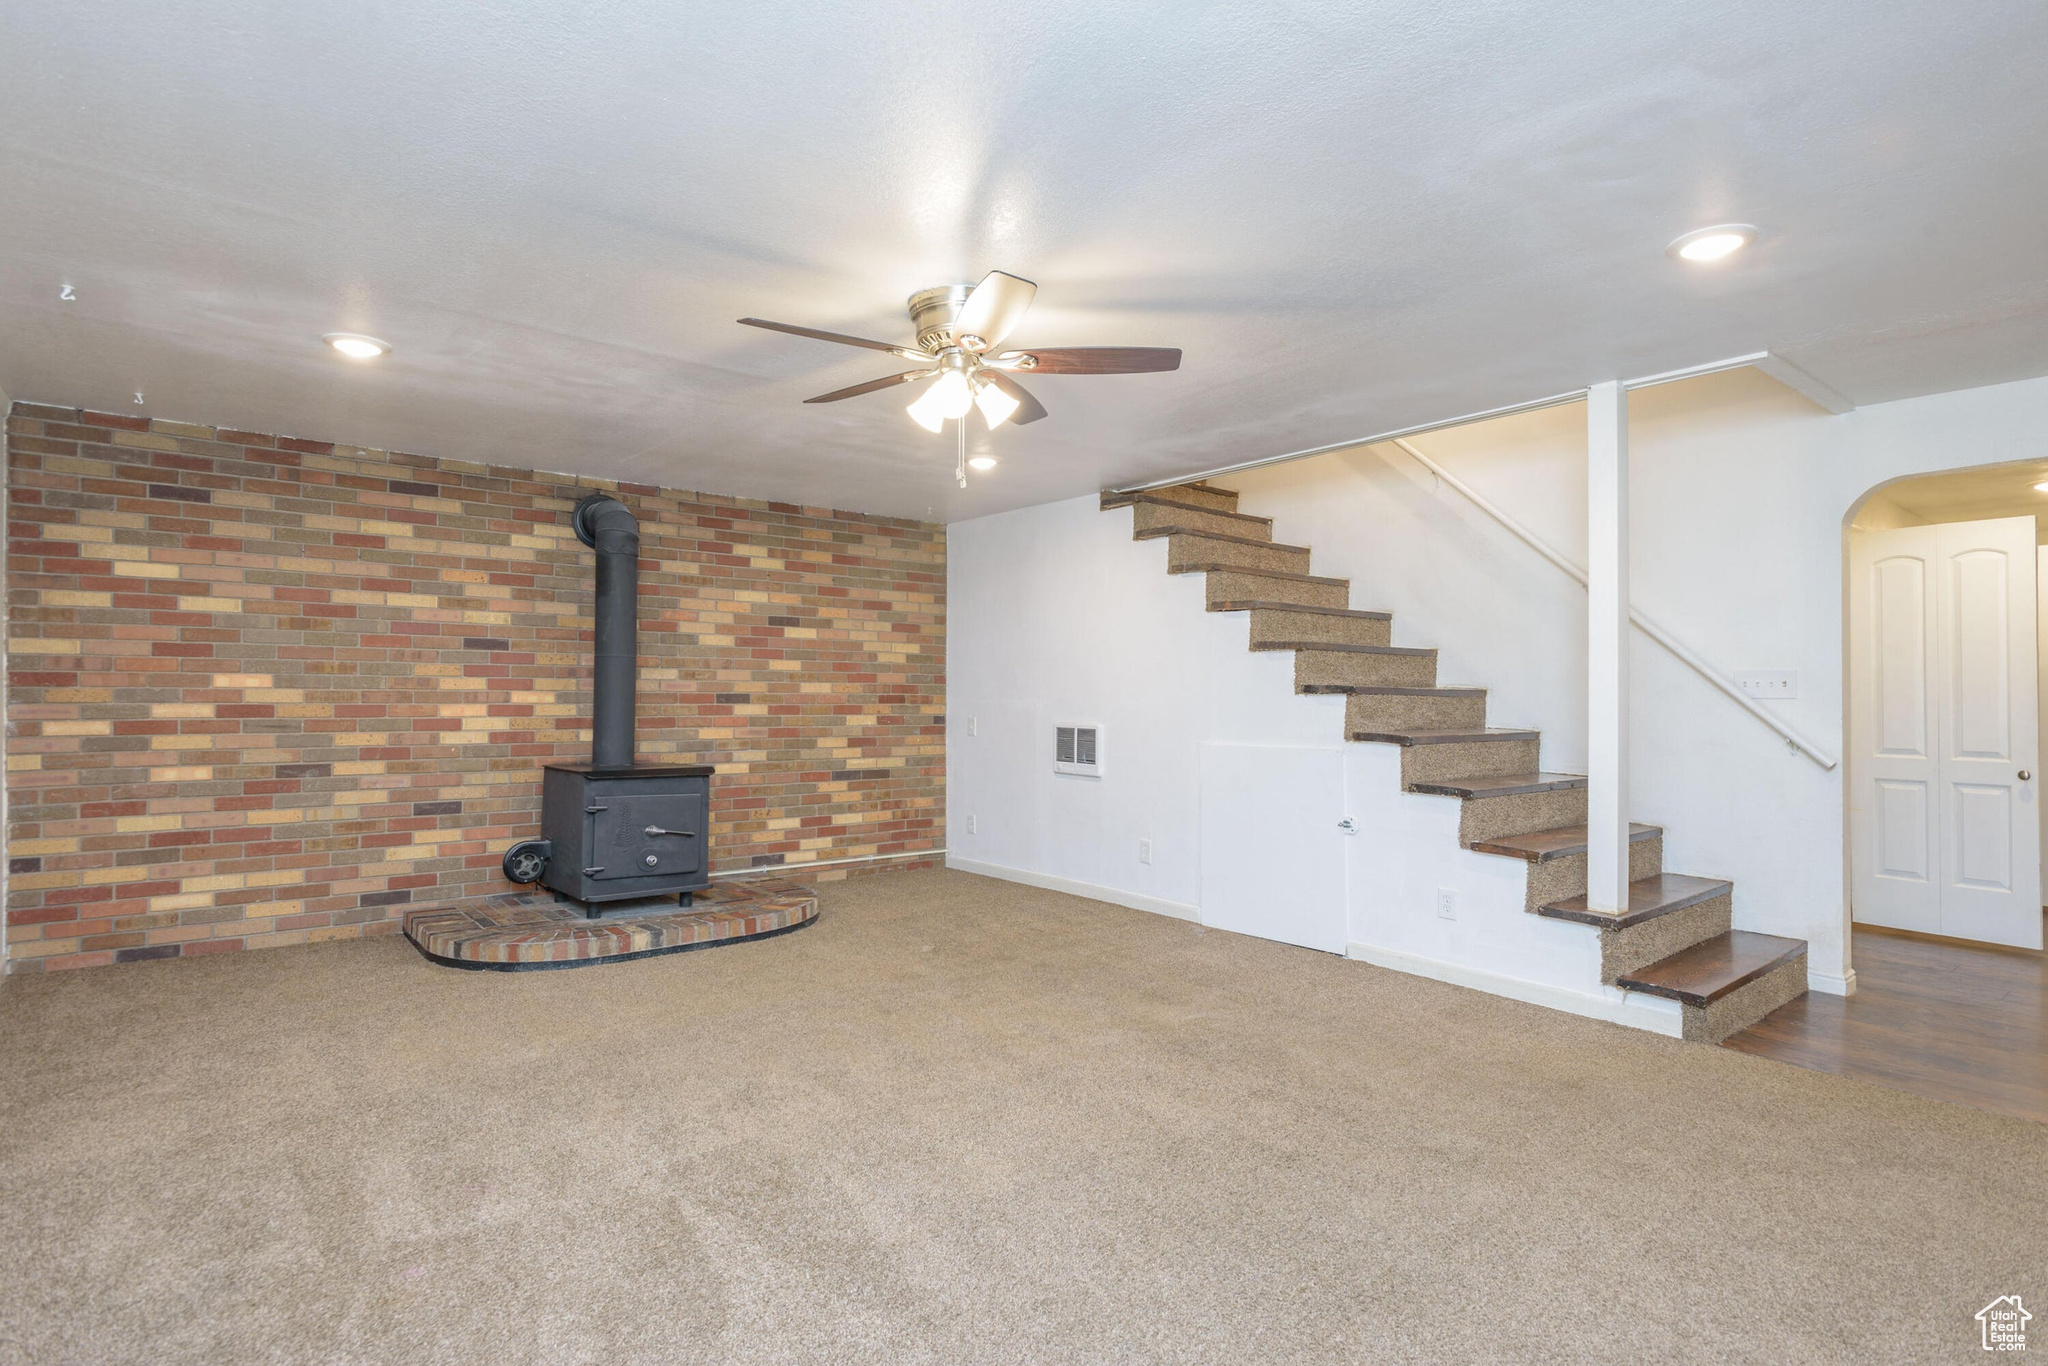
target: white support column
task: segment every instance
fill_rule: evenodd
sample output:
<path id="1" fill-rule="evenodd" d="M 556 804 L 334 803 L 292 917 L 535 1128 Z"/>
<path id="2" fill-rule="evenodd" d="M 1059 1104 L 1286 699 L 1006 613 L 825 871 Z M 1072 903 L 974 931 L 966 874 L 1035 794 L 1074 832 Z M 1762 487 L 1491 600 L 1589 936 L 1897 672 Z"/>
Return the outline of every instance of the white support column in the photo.
<path id="1" fill-rule="evenodd" d="M 1587 894 L 1591 910 L 1619 911 L 1628 909 L 1629 821 L 1629 504 L 1627 466 L 1627 393 L 1621 381 L 1590 385 L 1588 393 L 1588 843 Z"/>

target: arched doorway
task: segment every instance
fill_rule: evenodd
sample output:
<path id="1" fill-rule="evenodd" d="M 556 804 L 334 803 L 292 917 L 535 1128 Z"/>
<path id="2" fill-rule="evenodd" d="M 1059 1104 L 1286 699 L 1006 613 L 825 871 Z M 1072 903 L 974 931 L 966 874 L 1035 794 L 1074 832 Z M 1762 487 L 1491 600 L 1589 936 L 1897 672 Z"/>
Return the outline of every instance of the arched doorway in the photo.
<path id="1" fill-rule="evenodd" d="M 2021 732 L 2042 701 L 2038 652 L 2048 637 L 2037 616 L 2048 578 L 2041 570 L 2043 524 L 2048 518 L 2048 461 L 2029 461 L 1886 481 L 1854 499 L 1843 519 L 1844 778 L 1845 958 L 1853 957 L 1853 996 L 1811 993 L 1727 1042 L 1729 1047 L 1981 1108 L 2048 1122 L 2048 1071 L 2044 1071 L 2043 1019 L 2048 1017 L 2048 953 L 1882 924 L 1883 910 L 1858 900 L 1870 883 L 1869 839 L 1876 815 L 1870 789 L 1881 781 L 1918 782 L 1913 773 L 1883 770 L 1857 727 L 1884 719 L 1874 716 L 1876 648 L 1871 622 L 1859 622 L 1859 596 L 1867 604 L 1887 557 L 1880 541 L 1892 536 L 1898 563 L 1923 562 L 1922 579 L 1935 581 L 1958 553 L 1970 554 L 1968 530 L 1956 530 L 1944 552 L 1943 530 L 2020 518 L 2023 533 L 2002 543 L 2009 575 L 1999 596 L 2006 604 L 2005 625 L 2031 637 L 2036 656 L 2032 679 L 2004 686 L 2007 730 Z M 1943 877 L 1941 830 L 1907 819 L 1902 825 L 1929 831 L 1921 868 L 1931 882 Z M 1930 683 L 1920 711 L 1925 748 L 1936 750 L 1943 725 L 1925 716 L 1938 700 Z M 1934 599 L 1901 593 L 1894 598 L 1913 606 L 1940 626 Z M 2026 827 L 2015 814 L 2011 826 L 2015 881 Z M 2031 804 L 2013 799 L 2012 810 L 2037 821 L 2043 805 L 2037 791 Z M 1988 559 L 1973 562 L 1982 593 Z M 2032 567 L 2024 593 L 2010 580 Z M 1937 668 L 1939 651 L 1929 649 L 1924 668 Z M 1932 546 L 1910 544 L 1917 529 Z M 2000 763 L 2024 757 L 2008 751 L 1997 756 Z"/>
<path id="2" fill-rule="evenodd" d="M 2042 591 L 2048 584 L 2038 562 L 2048 523 L 2048 466 L 2025 462 L 1903 479 L 1881 486 L 1862 498 L 1846 531 L 1846 827 L 1852 924 L 2035 950 L 2042 948 L 2043 781 L 2040 775 Z"/>

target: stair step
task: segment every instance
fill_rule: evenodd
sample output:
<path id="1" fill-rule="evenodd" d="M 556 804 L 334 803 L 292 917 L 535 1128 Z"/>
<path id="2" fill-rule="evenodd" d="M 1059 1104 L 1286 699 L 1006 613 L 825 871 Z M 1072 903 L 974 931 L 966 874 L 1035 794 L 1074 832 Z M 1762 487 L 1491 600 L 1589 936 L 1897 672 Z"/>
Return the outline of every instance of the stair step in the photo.
<path id="1" fill-rule="evenodd" d="M 1413 792 L 1426 783 L 1472 781 L 1483 775 L 1524 773 L 1540 764 L 1540 733 L 1533 730 L 1485 728 L 1481 726 L 1389 726 L 1377 729 L 1363 728 L 1348 731 L 1348 740 L 1398 745 L 1402 788 Z"/>
<path id="2" fill-rule="evenodd" d="M 1308 545 L 1283 545 L 1266 537 L 1235 537 L 1196 526 L 1149 526 L 1129 533 L 1134 541 L 1165 541 L 1167 545 L 1167 570 L 1182 573 L 1194 565 L 1244 565 L 1253 569 L 1281 569 L 1287 573 L 1306 573 L 1310 570 Z"/>
<path id="3" fill-rule="evenodd" d="M 1591 910 L 1584 894 L 1548 903 L 1538 908 L 1538 915 L 1616 929 L 1629 927 L 1731 893 L 1733 884 L 1728 881 L 1662 872 L 1654 876 L 1632 881 L 1629 885 L 1629 908 L 1621 913 Z"/>
<path id="4" fill-rule="evenodd" d="M 1313 694 L 1350 694 L 1370 696 L 1399 696 L 1448 699 L 1475 699 L 1483 702 L 1486 696 L 1485 688 L 1463 686 L 1441 687 L 1426 685 L 1402 685 L 1329 682 L 1298 685 L 1297 692 Z"/>
<path id="5" fill-rule="evenodd" d="M 1101 492 L 1099 505 L 1105 510 L 1132 505 L 1141 498 L 1156 497 L 1168 498 L 1192 506 L 1229 512 L 1235 511 L 1238 503 L 1238 493 L 1198 481 L 1194 483 L 1167 486 L 1136 492 Z"/>
<path id="6" fill-rule="evenodd" d="M 1477 843 L 1470 846 L 1474 851 L 1522 859 L 1534 863 L 1546 862 L 1560 857 L 1584 854 L 1587 850 L 1587 826 L 1578 824 Z M 1630 826 L 1630 841 L 1637 844 L 1661 834 L 1661 826 L 1635 823 Z"/>
<path id="7" fill-rule="evenodd" d="M 1347 736 L 1351 741 L 1385 743 L 1407 746 L 1534 740 L 1540 739 L 1540 732 L 1533 730 L 1480 728 L 1476 729 L 1461 729 L 1357 731 Z"/>
<path id="8" fill-rule="evenodd" d="M 1399 656 L 1433 656 L 1437 651 L 1432 647 L 1400 647 L 1388 645 L 1374 645 L 1335 641 L 1294 641 L 1255 641 L 1248 647 L 1254 651 L 1301 651 Z"/>
<path id="9" fill-rule="evenodd" d="M 1333 685 L 1327 691 L 1372 695 L 1413 696 L 1447 698 L 1485 698 L 1487 690 L 1482 687 L 1462 685 L 1435 686 L 1356 685 Z"/>
<path id="10" fill-rule="evenodd" d="M 1620 988 L 1667 997 L 1695 1007 L 1707 1006 L 1805 953 L 1807 941 L 1741 930 L 1732 930 L 1697 943 L 1617 980 Z"/>
<path id="11" fill-rule="evenodd" d="M 1262 607 L 1249 612 L 1247 639 L 1252 649 L 1291 648 L 1293 644 L 1323 643 L 1385 646 L 1391 645 L 1391 621 L 1384 615 L 1316 610 L 1298 611 L 1285 607 Z"/>
<path id="12" fill-rule="evenodd" d="M 1227 519 L 1245 524 L 1249 527 L 1270 529 L 1272 519 L 1211 506 L 1200 502 L 1177 499 L 1162 493 L 1142 493 L 1133 495 L 1119 495 L 1114 506 L 1139 505 L 1198 513 L 1206 517 Z M 1105 508 L 1111 506 L 1105 494 Z"/>
<path id="13" fill-rule="evenodd" d="M 1524 860 L 1524 910 L 1535 915 L 1545 906 L 1585 892 L 1589 868 L 1585 837 L 1584 814 L 1582 810 L 1560 817 L 1527 824 L 1491 820 L 1473 823 L 1475 838 L 1466 841 L 1467 849 Z M 1689 939 L 1666 933 L 1657 938 L 1654 951 L 1637 954 L 1633 951 L 1650 924 L 1638 930 L 1603 933 L 1603 961 L 1612 956 L 1622 971 L 1651 962 L 1698 938 L 1730 928 L 1725 919 Z M 1654 825 L 1633 825 L 1627 851 L 1628 875 L 1631 883 L 1663 872 L 1663 831 Z M 1608 953 L 1617 934 L 1630 934 L 1629 954 Z M 1508 799 L 1519 802 L 1553 801 L 1564 795 L 1584 800 L 1585 792 Z M 1677 921 L 1695 922 L 1702 917 L 1689 913 L 1657 922 L 1668 930 Z M 1732 909 L 1732 903 L 1725 900 L 1713 904 Z M 1501 803 L 1479 803 L 1480 811 Z M 1475 810 L 1469 802 L 1463 811 Z"/>
<path id="14" fill-rule="evenodd" d="M 1349 598 L 1349 580 L 1286 571 L 1217 563 L 1196 563 L 1176 564 L 1169 562 L 1170 573 L 1205 572 L 1205 595 L 1208 605 L 1252 600 L 1279 602 L 1291 608 L 1306 606 L 1346 608 Z"/>
<path id="15" fill-rule="evenodd" d="M 1155 491 L 1226 511 L 1235 511 L 1239 505 L 1239 494 L 1235 491 L 1221 488 L 1208 483 L 1200 481 Z"/>
<path id="16" fill-rule="evenodd" d="M 1196 526 L 1178 525 L 1165 525 L 1145 528 L 1134 533 L 1135 540 L 1151 540 L 1166 537 L 1185 536 L 1203 541 L 1292 552 L 1304 556 L 1310 555 L 1310 548 L 1275 542 L 1269 538 L 1220 532 Z"/>
<path id="17" fill-rule="evenodd" d="M 1208 610 L 1225 612 L 1266 610 L 1364 620 L 1391 621 L 1391 612 L 1368 610 L 1317 606 L 1267 600 L 1241 600 L 1209 603 Z M 1343 580 L 1315 580 L 1328 583 L 1347 583 Z M 1264 571 L 1245 571 L 1259 574 Z"/>
<path id="18" fill-rule="evenodd" d="M 1584 775 L 1539 772 L 1510 775 L 1494 775 L 1411 784 L 1409 790 L 1420 793 L 1454 796 L 1470 801 L 1531 794 L 1584 789 L 1589 781 Z"/>
<path id="19" fill-rule="evenodd" d="M 1202 572 L 1247 575 L 1263 579 L 1348 588 L 1349 579 L 1310 575 L 1306 573 L 1213 562 L 1184 564 L 1171 572 L 1180 573 Z M 1292 604 L 1278 604 L 1294 610 L 1302 610 Z"/>
<path id="20" fill-rule="evenodd" d="M 1214 566 L 1251 568 L 1307 575 L 1312 554 L 1307 547 L 1293 546 L 1247 537 L 1222 535 L 1182 528 L 1163 528 L 1133 534 L 1139 540 L 1166 539 L 1168 546 L 1168 570 L 1177 573 Z"/>
<path id="21" fill-rule="evenodd" d="M 1271 519 L 1151 498 L 1147 495 L 1132 504 L 1134 539 L 1145 540 L 1163 534 L 1184 533 L 1212 535 L 1222 539 L 1243 538 L 1262 544 L 1272 543 Z"/>
<path id="22" fill-rule="evenodd" d="M 1359 645 L 1333 642 L 1310 642 L 1294 641 L 1253 648 L 1290 650 L 1293 655 L 1296 692 L 1320 692 L 1335 687 L 1374 686 L 1428 687 L 1435 684 L 1436 650 L 1427 648 Z"/>
<path id="23" fill-rule="evenodd" d="M 1408 687 L 1367 685 L 1336 689 L 1348 694 L 1345 707 L 1345 733 L 1454 728 L 1477 729 L 1485 726 L 1487 699 L 1485 689 L 1458 687 Z M 1306 691 L 1319 692 L 1332 690 L 1318 687 Z"/>

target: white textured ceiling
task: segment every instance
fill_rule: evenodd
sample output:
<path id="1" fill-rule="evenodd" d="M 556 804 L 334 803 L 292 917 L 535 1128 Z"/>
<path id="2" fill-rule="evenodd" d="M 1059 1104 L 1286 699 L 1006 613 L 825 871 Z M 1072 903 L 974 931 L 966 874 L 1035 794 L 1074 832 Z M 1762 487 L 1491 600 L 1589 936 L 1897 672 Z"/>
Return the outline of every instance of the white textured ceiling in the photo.
<path id="1" fill-rule="evenodd" d="M 26 0 L 0 7 L 0 389 L 24 397 L 540 468 L 951 520 L 1770 347 L 1864 403 L 2048 372 L 2048 7 L 2039 0 L 1682 0 L 1182 4 L 692 3 L 687 0 L 269 3 L 264 0 Z M 1051 418 L 977 438 L 1004 461 L 963 495 L 951 487 L 951 441 L 912 426 L 900 391 L 815 408 L 800 398 L 891 371 L 889 357 L 734 326 L 746 314 L 907 341 L 906 294 L 997 267 L 1041 283 L 1018 343 L 1179 345 L 1187 358 L 1177 374 L 1032 380 Z M 1718 271 L 1681 269 L 1661 249 L 1682 230 L 1731 219 L 1764 226 L 1760 247 Z M 398 348 L 378 365 L 349 365 L 316 344 L 328 330 L 369 331 Z"/>

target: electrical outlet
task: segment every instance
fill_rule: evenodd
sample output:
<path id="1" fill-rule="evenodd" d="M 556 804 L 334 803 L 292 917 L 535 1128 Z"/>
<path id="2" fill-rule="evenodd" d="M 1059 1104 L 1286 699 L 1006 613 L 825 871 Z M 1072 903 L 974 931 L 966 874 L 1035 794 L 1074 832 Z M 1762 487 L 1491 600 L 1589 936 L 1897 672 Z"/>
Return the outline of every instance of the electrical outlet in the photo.
<path id="1" fill-rule="evenodd" d="M 978 833 L 978 819 L 976 815 L 970 813 L 966 819 L 966 825 L 967 833 L 971 835 Z"/>
<path id="2" fill-rule="evenodd" d="M 1796 699 L 1799 694 L 1799 674 L 1795 671 L 1751 671 L 1736 673 L 1735 679 L 1738 690 L 1746 696 L 1759 699 L 1786 700 Z"/>
<path id="3" fill-rule="evenodd" d="M 1451 888 L 1438 888 L 1436 900 L 1436 916 L 1448 920 L 1456 920 L 1456 892 Z"/>
<path id="4" fill-rule="evenodd" d="M 1139 839 L 1138 844 L 1138 859 L 1141 864 L 1148 865 L 1152 864 L 1152 843 L 1150 839 Z"/>

